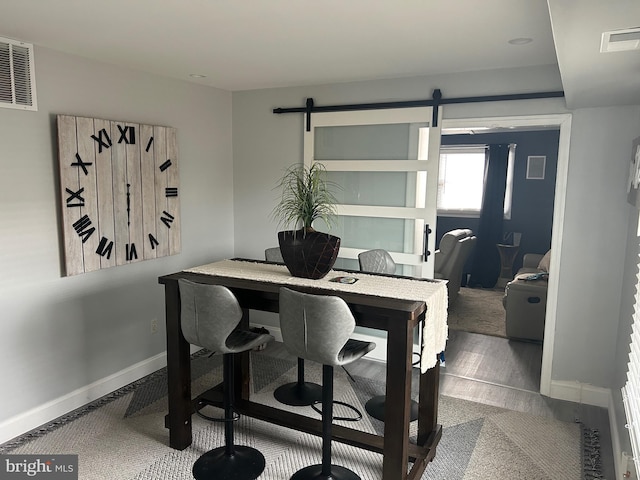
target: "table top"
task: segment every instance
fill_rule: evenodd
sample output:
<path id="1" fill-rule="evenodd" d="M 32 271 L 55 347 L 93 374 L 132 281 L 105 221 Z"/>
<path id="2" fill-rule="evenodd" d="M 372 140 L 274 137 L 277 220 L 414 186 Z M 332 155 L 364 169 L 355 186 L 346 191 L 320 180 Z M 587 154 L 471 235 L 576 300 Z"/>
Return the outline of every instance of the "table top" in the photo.
<path id="1" fill-rule="evenodd" d="M 230 283 L 230 287 L 246 288 L 277 293 L 282 286 L 292 287 L 303 291 L 316 292 L 323 294 L 334 294 L 343 298 L 349 303 L 371 304 L 375 306 L 383 306 L 391 310 L 397 309 L 405 311 L 411 310 L 420 316 L 425 311 L 425 322 L 423 330 L 423 350 L 421 370 L 425 371 L 434 366 L 437 354 L 445 349 L 447 335 L 447 296 L 446 281 L 423 279 L 390 275 L 382 275 L 342 270 L 332 270 L 322 279 L 308 279 L 291 276 L 285 265 L 242 259 L 228 259 L 187 269 L 177 274 L 161 277 L 160 282 L 164 283 L 163 278 L 169 279 L 175 276 L 179 277 L 186 276 L 194 280 L 212 278 L 226 279 L 224 283 Z M 346 276 L 358 279 L 355 283 L 342 283 L 331 280 Z"/>

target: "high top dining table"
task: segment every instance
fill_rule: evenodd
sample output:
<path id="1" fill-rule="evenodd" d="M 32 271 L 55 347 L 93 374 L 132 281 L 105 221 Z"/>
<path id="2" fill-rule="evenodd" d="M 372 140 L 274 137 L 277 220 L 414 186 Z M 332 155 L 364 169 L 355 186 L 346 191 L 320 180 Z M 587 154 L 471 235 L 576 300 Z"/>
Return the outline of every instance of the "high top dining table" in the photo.
<path id="1" fill-rule="evenodd" d="M 159 283 L 165 285 L 168 383 L 168 413 L 164 423 L 169 430 L 169 443 L 172 448 L 181 450 L 191 445 L 194 404 L 191 394 L 190 346 L 181 333 L 178 279 L 183 278 L 199 283 L 223 285 L 232 289 L 244 311 L 242 325 L 249 327 L 249 309 L 278 312 L 279 289 L 284 286 L 308 293 L 340 296 L 348 303 L 358 325 L 387 332 L 386 393 L 384 435 L 380 436 L 338 425 L 333 426 L 333 440 L 384 454 L 382 480 L 417 480 L 434 456 L 443 429 L 437 422 L 439 386 L 439 370 L 438 353 L 444 349 L 447 335 L 446 316 L 446 283 L 441 281 L 333 270 L 324 279 L 314 280 L 292 277 L 284 265 L 240 259 L 230 259 L 159 277 Z M 249 387 L 249 353 L 245 352 L 236 363 L 236 410 L 241 414 L 315 435 L 321 435 L 321 420 L 251 401 Z M 414 329 L 422 324 L 422 344 L 419 389 L 419 412 L 416 444 L 409 442 L 412 361 Z M 351 284 L 338 283 L 330 280 L 340 276 L 356 277 L 358 282 Z M 210 390 L 213 399 L 220 389 L 219 385 Z"/>

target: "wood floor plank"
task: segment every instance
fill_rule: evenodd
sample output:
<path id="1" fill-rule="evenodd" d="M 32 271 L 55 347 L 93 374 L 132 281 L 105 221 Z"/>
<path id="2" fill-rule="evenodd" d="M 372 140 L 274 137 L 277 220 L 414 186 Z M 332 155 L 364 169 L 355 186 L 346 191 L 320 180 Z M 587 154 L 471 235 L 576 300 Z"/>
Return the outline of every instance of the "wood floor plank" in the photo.
<path id="1" fill-rule="evenodd" d="M 479 334 L 450 330 L 445 355 L 446 362 L 440 373 L 440 394 L 530 414 L 571 422 L 581 422 L 591 429 L 598 430 L 600 437 L 603 478 L 615 478 L 608 412 L 603 408 L 548 398 L 539 393 L 542 356 L 542 344 L 516 341 Z M 386 368 L 384 363 L 364 358 L 348 366 L 350 374 L 385 382 Z M 275 342 L 272 351 L 284 357 L 288 355 L 283 345 Z M 418 381 L 419 370 L 415 369 L 412 380 L 414 389 Z"/>

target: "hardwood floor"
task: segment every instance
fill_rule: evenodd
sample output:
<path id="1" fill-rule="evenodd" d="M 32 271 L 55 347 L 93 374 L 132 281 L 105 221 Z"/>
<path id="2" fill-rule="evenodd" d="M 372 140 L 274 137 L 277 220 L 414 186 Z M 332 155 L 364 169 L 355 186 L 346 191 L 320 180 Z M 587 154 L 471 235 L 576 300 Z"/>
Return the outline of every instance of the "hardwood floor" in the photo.
<path id="1" fill-rule="evenodd" d="M 605 408 L 552 399 L 539 394 L 542 348 L 540 344 L 510 340 L 502 338 L 458 331 L 450 331 L 445 356 L 446 362 L 441 371 L 440 394 L 514 410 L 571 422 L 581 422 L 588 428 L 599 431 L 601 448 L 603 478 L 615 478 L 608 413 Z M 363 359 L 348 366 L 351 374 L 372 378 L 384 381 L 385 375 L 384 363 Z M 416 386 L 418 373 L 417 368 L 413 377 Z"/>

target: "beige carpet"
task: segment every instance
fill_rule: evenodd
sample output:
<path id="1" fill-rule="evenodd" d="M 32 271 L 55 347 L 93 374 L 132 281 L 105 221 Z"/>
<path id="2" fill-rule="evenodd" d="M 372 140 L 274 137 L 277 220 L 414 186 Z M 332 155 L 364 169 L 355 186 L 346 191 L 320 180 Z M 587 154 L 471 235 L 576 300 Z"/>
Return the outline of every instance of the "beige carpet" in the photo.
<path id="1" fill-rule="evenodd" d="M 448 318 L 448 325 L 451 330 L 459 330 L 468 332 L 484 334 L 506 338 L 505 311 L 502 304 L 503 290 L 462 287 L 453 305 L 449 307 Z"/>
<path id="2" fill-rule="evenodd" d="M 126 480 L 191 479 L 191 465 L 205 451 L 223 443 L 223 426 L 194 416 L 193 444 L 182 452 L 168 448 L 168 431 L 163 427 L 166 410 L 166 369 L 151 376 L 53 424 L 47 425 L 40 431 L 0 446 L 0 454 L 75 454 L 79 456 L 79 480 Z M 587 429 L 578 424 L 558 421 L 448 397 L 442 396 L 439 403 L 439 421 L 443 426 L 443 433 L 434 462 L 427 467 L 422 480 L 502 479 L 555 480 L 579 480 L 584 478 L 582 440 Z M 267 467 L 259 478 L 263 480 L 286 480 L 302 466 L 320 462 L 321 443 L 319 438 L 243 416 L 236 425 L 236 442 L 261 449 L 266 458 Z M 270 357 L 268 348 L 252 355 L 253 388 L 255 401 L 276 405 L 272 393 L 276 386 L 296 378 L 296 361 Z M 382 455 L 334 442 L 334 461 L 357 471 L 363 480 L 375 480 L 381 477 Z M 336 397 L 362 408 L 368 398 L 383 391 L 384 384 L 358 376 L 355 384 L 349 381 L 345 373 L 337 368 L 335 377 Z M 192 360 L 194 394 L 219 381 L 221 376 L 220 357 L 200 355 Z M 366 415 L 356 428 L 378 433 L 382 431 L 383 423 Z M 308 381 L 320 381 L 321 367 L 308 361 L 306 372 Z M 309 407 L 297 407 L 298 411 L 317 416 Z"/>

